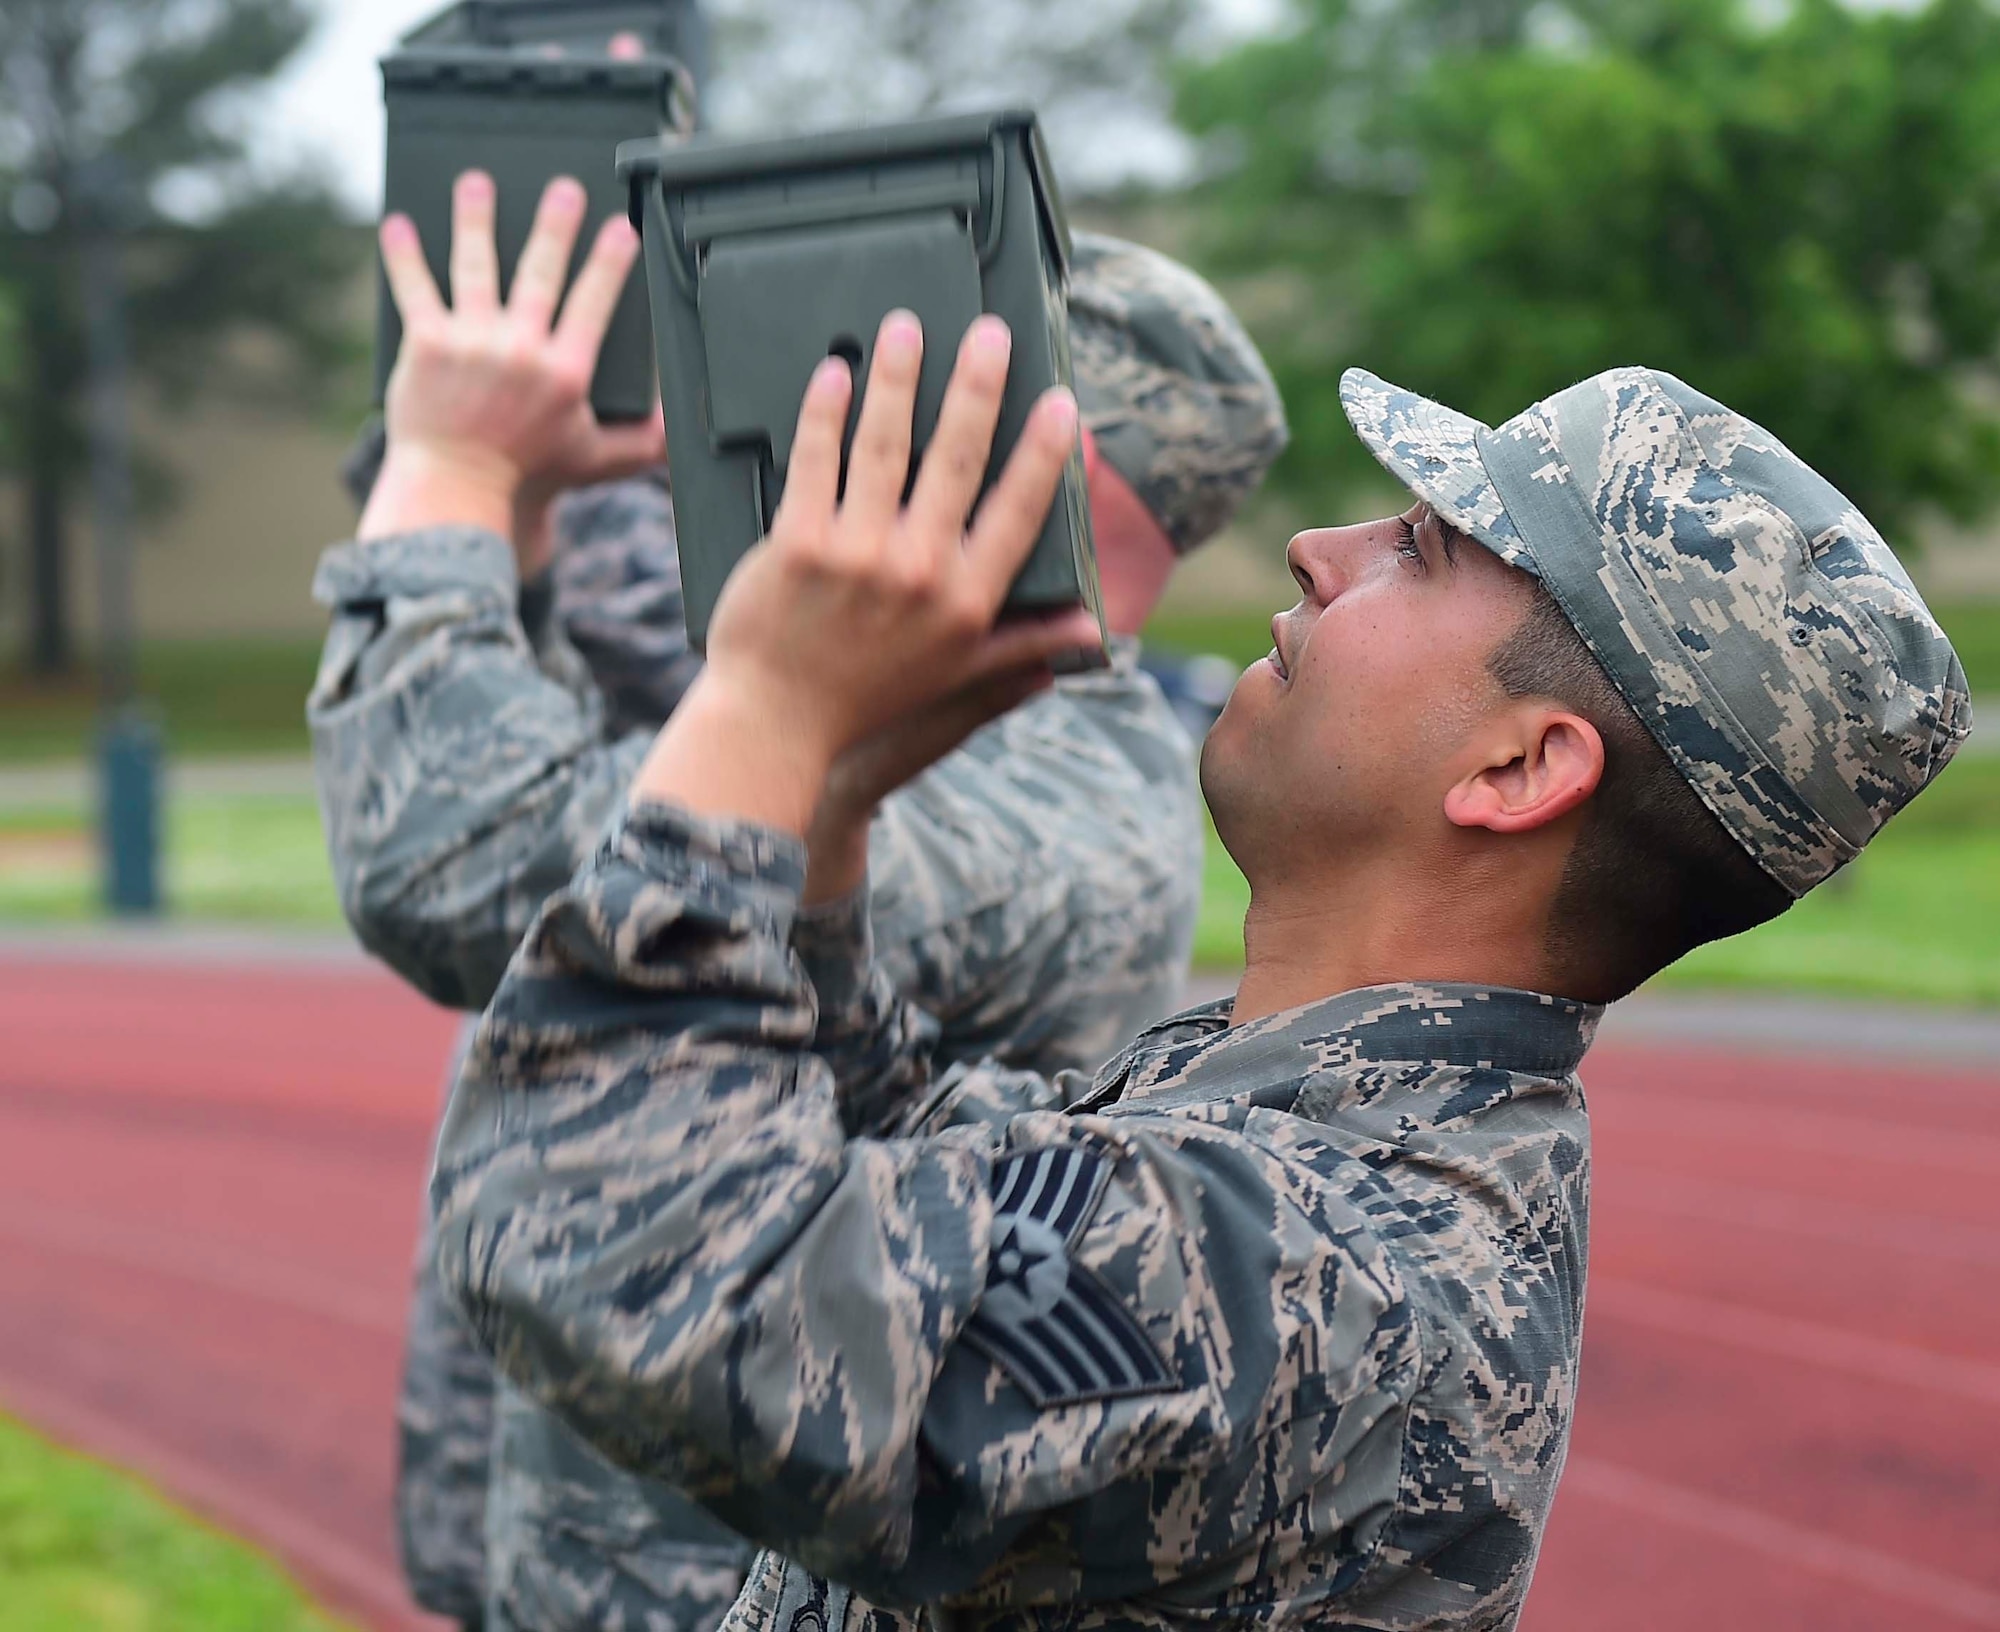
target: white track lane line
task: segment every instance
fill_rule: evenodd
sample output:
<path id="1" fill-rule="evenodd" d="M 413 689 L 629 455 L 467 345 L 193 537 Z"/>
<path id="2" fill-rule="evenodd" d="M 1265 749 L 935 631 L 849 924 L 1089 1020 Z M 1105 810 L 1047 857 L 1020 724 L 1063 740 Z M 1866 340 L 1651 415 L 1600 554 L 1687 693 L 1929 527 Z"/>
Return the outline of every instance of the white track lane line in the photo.
<path id="1" fill-rule="evenodd" d="M 174 1234 L 164 1229 L 142 1235 L 129 1226 L 80 1212 L 69 1212 L 39 1204 L 29 1207 L 0 1203 L 0 1233 L 31 1245 L 164 1275 L 400 1339 L 404 1336 L 407 1309 L 403 1294 L 392 1296 L 336 1280 L 274 1257 L 248 1252 L 233 1243 Z"/>
<path id="2" fill-rule="evenodd" d="M 1669 1291 L 1626 1279 L 1593 1273 L 1588 1280 L 1586 1322 L 1628 1322 L 1705 1343 L 1717 1343 L 1859 1377 L 1898 1388 L 1916 1388 L 1951 1396 L 1993 1410 L 2000 1410 L 2000 1365 L 1866 1336 L 1829 1325 L 1772 1314 L 1738 1304 Z"/>
<path id="3" fill-rule="evenodd" d="M 1897 1555 L 1795 1524 L 1718 1495 L 1673 1484 L 1595 1457 L 1573 1456 L 1569 1461 L 1558 1499 L 1584 1497 L 1763 1556 L 1790 1569 L 1809 1571 L 1960 1624 L 2000 1629 L 2000 1594 L 1972 1581 L 1921 1566 Z M 1907 1627 L 1918 1623 L 1902 1618 L 1881 1624 Z"/>

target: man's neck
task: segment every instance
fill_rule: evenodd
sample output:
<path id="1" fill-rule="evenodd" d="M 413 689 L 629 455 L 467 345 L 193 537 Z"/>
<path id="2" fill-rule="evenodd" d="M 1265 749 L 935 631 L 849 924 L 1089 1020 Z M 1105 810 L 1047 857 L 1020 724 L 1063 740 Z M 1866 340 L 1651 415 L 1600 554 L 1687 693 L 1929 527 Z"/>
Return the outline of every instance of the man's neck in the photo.
<path id="1" fill-rule="evenodd" d="M 1545 979 L 1542 907 L 1525 891 L 1469 891 L 1463 879 L 1376 871 L 1366 876 L 1255 888 L 1245 923 L 1246 970 L 1237 995 L 1231 1023 L 1240 1024 L 1351 990 L 1407 982 L 1455 983 L 1537 990 Z"/>

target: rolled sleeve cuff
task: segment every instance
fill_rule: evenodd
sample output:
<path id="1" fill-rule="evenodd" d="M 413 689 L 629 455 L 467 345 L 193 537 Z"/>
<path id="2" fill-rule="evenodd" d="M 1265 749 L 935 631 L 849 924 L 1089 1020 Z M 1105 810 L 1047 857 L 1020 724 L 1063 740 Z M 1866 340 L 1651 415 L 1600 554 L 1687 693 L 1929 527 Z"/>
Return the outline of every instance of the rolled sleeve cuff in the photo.
<path id="1" fill-rule="evenodd" d="M 727 924 L 732 936 L 789 943 L 806 874 L 807 854 L 803 841 L 791 834 L 747 822 L 699 816 L 668 803 L 644 802 L 633 805 L 594 865 L 600 876 L 615 870 L 639 875 L 645 884 L 661 888 L 663 900 L 678 900 L 688 914 Z M 645 961 L 642 943 L 620 949 L 628 956 Z"/>
<path id="2" fill-rule="evenodd" d="M 334 546 L 322 556 L 312 589 L 316 602 L 333 609 L 441 594 L 490 593 L 497 603 L 513 609 L 519 594 L 512 546 L 502 535 L 477 527 L 441 527 Z"/>

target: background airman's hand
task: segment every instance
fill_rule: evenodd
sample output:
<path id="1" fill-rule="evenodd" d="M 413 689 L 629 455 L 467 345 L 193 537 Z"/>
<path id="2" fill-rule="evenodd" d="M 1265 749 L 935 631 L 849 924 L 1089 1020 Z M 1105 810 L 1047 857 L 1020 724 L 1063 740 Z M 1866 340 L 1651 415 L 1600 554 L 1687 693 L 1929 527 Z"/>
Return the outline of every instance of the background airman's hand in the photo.
<path id="1" fill-rule="evenodd" d="M 638 473 L 665 457 L 661 417 L 631 426 L 603 426 L 588 401 L 599 353 L 638 252 L 638 236 L 622 218 L 608 220 L 564 299 L 564 285 L 588 202 L 580 183 L 559 178 L 545 192 L 506 301 L 502 303 L 494 227 L 496 192 L 490 176 L 468 171 L 455 186 L 449 307 L 432 277 L 412 221 L 392 215 L 380 230 L 384 263 L 405 333 L 385 405 L 388 446 L 384 469 L 362 523 L 363 539 L 449 523 L 487 526 L 512 538 L 524 580 L 546 566 L 551 547 L 548 508 L 565 489 Z"/>

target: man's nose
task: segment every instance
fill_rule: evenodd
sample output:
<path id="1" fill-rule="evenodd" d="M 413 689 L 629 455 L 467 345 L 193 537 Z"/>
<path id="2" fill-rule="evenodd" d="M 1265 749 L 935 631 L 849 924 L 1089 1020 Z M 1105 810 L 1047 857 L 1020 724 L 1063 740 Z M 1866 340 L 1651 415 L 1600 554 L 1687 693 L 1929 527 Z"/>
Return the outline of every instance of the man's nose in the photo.
<path id="1" fill-rule="evenodd" d="M 1343 527 L 1311 529 L 1295 534 L 1287 549 L 1287 564 L 1306 599 L 1322 606 L 1332 603 L 1352 576 L 1353 565 L 1376 527 L 1393 523 L 1366 523 Z"/>

